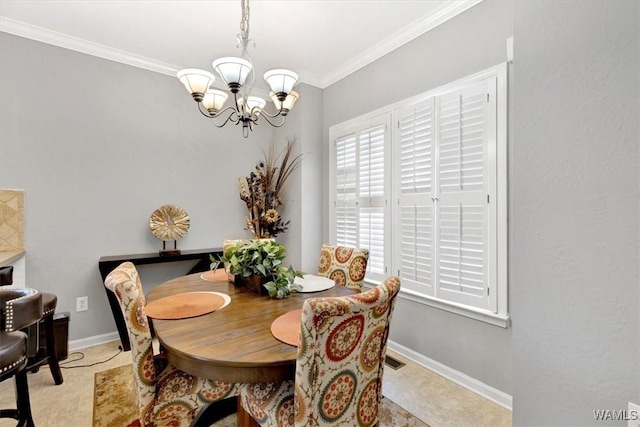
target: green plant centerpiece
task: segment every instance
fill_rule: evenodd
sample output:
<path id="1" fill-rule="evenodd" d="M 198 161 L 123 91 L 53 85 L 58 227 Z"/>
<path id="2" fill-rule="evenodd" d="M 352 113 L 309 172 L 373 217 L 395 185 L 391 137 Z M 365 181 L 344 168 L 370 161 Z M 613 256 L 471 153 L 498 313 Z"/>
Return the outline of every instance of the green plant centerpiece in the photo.
<path id="1" fill-rule="evenodd" d="M 286 267 L 282 265 L 287 253 L 286 248 L 274 240 L 264 240 L 249 240 L 237 242 L 226 249 L 220 259 L 229 269 L 230 273 L 234 275 L 236 285 L 243 285 L 258 293 L 267 293 L 270 297 L 281 298 L 288 298 L 291 292 L 298 292 L 302 287 L 294 282 L 296 276 L 302 276 L 292 266 Z M 212 269 L 217 268 L 217 261 L 212 264 Z"/>

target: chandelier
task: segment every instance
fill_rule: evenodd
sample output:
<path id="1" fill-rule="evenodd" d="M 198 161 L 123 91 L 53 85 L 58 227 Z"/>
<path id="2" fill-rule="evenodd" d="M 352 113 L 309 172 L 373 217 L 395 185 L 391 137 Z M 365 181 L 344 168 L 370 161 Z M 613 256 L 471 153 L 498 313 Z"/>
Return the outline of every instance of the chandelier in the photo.
<path id="1" fill-rule="evenodd" d="M 211 119 L 216 127 L 222 127 L 229 123 L 242 124 L 243 135 L 245 139 L 262 118 L 272 126 L 279 127 L 284 124 L 285 118 L 297 100 L 299 95 L 292 89 L 298 78 L 295 72 L 284 69 L 273 69 L 266 72 L 264 78 L 271 90 L 269 96 L 275 105 L 276 112 L 271 114 L 265 110 L 266 100 L 257 96 L 250 95 L 253 85 L 255 76 L 253 64 L 247 49 L 249 42 L 256 43 L 249 38 L 249 0 L 241 0 L 242 15 L 238 37 L 238 47 L 242 47 L 241 57 L 225 57 L 214 60 L 212 66 L 233 95 L 233 104 L 223 108 L 228 96 L 226 92 L 216 89 L 212 86 L 216 77 L 210 72 L 198 69 L 185 69 L 178 72 L 177 76 L 197 103 L 199 111 L 206 117 Z"/>

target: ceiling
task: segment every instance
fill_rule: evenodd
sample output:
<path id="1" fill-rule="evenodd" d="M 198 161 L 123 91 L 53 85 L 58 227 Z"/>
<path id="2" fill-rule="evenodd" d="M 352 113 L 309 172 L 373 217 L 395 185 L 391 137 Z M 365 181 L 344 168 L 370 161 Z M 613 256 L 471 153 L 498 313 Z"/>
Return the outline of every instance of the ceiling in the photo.
<path id="1" fill-rule="evenodd" d="M 179 1 L 155 0 L 136 1 L 48 0 L 1 0 L 0 5 L 0 30 L 6 32 L 172 75 L 181 68 L 199 68 L 211 71 L 211 60 L 223 56 L 239 56 L 241 50 L 236 47 L 242 9 L 239 0 Z M 323 88 L 340 79 L 476 4 L 481 0 L 442 1 L 425 0 L 254 0 L 250 4 L 250 36 L 256 43 L 249 51 L 258 75 L 271 68 L 287 68 L 298 72 L 301 82 Z"/>

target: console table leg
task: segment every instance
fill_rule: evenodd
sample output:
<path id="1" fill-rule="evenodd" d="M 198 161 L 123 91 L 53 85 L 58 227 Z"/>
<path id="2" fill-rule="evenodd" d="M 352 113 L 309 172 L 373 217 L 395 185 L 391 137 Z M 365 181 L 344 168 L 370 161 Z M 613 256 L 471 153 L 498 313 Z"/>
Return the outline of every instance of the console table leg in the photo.
<path id="1" fill-rule="evenodd" d="M 122 346 L 123 351 L 130 351 L 131 347 L 130 346 L 127 329 L 119 304 L 115 295 L 109 290 L 106 287 L 105 289 L 114 318 L 119 335 Z"/>

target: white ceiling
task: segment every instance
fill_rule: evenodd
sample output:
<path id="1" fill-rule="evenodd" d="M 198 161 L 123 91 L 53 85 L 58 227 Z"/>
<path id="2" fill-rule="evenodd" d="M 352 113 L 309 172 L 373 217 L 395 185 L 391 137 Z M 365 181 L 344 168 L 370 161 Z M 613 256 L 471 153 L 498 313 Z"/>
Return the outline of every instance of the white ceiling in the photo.
<path id="1" fill-rule="evenodd" d="M 200 68 L 211 71 L 211 60 L 223 56 L 240 56 L 236 36 L 239 32 L 241 9 L 239 0 L 179 1 L 155 0 L 121 1 L 73 0 L 1 0 L 0 5 L 0 30 L 172 75 L 181 68 Z M 476 4 L 481 0 L 444 1 L 426 0 L 254 0 L 250 4 L 250 36 L 256 43 L 249 51 L 258 75 L 271 68 L 289 68 L 300 74 L 300 81 L 322 88 L 327 86 Z"/>

